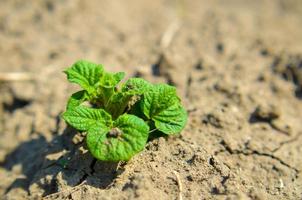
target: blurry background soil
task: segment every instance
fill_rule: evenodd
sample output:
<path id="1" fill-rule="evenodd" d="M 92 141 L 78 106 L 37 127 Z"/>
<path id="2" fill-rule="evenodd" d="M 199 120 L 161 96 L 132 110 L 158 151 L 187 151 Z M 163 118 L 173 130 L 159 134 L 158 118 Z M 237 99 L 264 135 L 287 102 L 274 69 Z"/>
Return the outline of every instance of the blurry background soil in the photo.
<path id="1" fill-rule="evenodd" d="M 0 199 L 98 199 L 292 199 L 302 199 L 302 0 L 213 0 L 209 1 L 177 0 L 128 1 L 120 0 L 31 0 L 0 0 L 0 73 L 11 72 L 26 72 L 30 81 L 1 81 L 0 86 Z M 189 113 L 188 124 L 180 136 L 156 139 L 148 143 L 145 150 L 126 163 L 112 163 L 96 162 L 86 150 L 82 136 L 67 126 L 58 116 L 64 111 L 67 97 L 78 88 L 68 83 L 62 69 L 80 59 L 85 59 L 104 64 L 109 71 L 125 71 L 130 76 L 140 76 L 152 82 L 166 82 L 176 86 Z"/>

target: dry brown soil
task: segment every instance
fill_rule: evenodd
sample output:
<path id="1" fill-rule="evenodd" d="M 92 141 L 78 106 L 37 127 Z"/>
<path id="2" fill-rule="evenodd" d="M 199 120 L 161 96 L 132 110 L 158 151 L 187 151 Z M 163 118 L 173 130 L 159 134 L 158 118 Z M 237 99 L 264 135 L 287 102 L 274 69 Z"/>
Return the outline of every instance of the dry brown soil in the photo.
<path id="1" fill-rule="evenodd" d="M 291 199 L 302 199 L 302 4 L 301 0 L 152 0 L 31 0 L 0 0 L 0 73 L 15 72 L 26 72 L 32 80 L 1 81 L 0 86 L 0 199 L 143 199 Z M 148 143 L 145 150 L 126 163 L 107 163 L 94 160 L 86 150 L 82 136 L 66 126 L 59 116 L 64 110 L 68 96 L 79 88 L 68 83 L 62 70 L 79 59 L 86 59 L 103 64 L 111 71 L 125 71 L 129 76 L 141 76 L 152 82 L 167 82 L 176 86 L 189 113 L 188 124 L 180 136 L 156 139 Z"/>

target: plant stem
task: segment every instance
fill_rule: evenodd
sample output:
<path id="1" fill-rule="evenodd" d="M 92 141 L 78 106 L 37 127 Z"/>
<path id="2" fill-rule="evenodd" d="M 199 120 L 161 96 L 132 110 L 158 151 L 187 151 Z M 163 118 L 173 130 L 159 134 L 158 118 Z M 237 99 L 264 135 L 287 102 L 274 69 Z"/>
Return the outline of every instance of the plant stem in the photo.
<path id="1" fill-rule="evenodd" d="M 149 130 L 149 134 L 157 130 L 157 128 L 154 129 L 150 131 Z"/>

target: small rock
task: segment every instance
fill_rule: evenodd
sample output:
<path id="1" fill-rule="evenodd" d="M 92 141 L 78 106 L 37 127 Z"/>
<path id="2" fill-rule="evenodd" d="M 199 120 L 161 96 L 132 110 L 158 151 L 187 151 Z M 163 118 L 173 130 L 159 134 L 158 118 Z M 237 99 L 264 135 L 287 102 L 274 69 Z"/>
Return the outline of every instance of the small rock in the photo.
<path id="1" fill-rule="evenodd" d="M 286 124 L 287 123 L 282 120 L 277 119 L 279 120 L 274 120 L 271 122 L 271 126 L 275 129 L 287 135 L 291 135 L 292 133 L 292 127 L 291 129 L 290 125 Z"/>
<path id="2" fill-rule="evenodd" d="M 260 105 L 258 106 L 253 114 L 257 119 L 265 121 L 271 121 L 280 117 L 280 111 L 275 105 L 269 104 L 267 105 Z"/>
<path id="3" fill-rule="evenodd" d="M 84 138 L 84 136 L 82 134 L 78 133 L 72 138 L 72 142 L 75 144 L 78 144 L 82 142 L 83 142 Z"/>

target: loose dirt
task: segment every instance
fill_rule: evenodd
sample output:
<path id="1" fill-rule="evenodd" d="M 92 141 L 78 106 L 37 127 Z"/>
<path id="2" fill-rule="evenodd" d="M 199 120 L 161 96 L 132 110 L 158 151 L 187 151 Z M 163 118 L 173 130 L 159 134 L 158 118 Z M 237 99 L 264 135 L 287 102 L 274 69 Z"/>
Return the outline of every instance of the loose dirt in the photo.
<path id="1" fill-rule="evenodd" d="M 126 1 L 92 0 L 88 1 L 74 0 L 45 0 L 41 1 L 1 0 L 0 7 L 0 73 L 26 72 L 26 80 L 0 81 L 0 180 L 0 199 L 202 199 L 302 199 L 302 193 L 302 4 L 300 0 L 275 1 L 271 0 L 218 0 L 206 1 L 180 0 Z M 59 115 L 64 111 L 67 98 L 78 88 L 68 83 L 62 70 L 79 59 L 86 59 L 103 64 L 111 71 L 125 71 L 129 76 L 140 76 L 154 83 L 165 82 L 176 86 L 189 115 L 188 123 L 181 135 L 153 140 L 148 143 L 145 150 L 126 163 L 109 163 L 97 161 L 86 150 L 83 136 L 67 126 Z"/>

